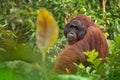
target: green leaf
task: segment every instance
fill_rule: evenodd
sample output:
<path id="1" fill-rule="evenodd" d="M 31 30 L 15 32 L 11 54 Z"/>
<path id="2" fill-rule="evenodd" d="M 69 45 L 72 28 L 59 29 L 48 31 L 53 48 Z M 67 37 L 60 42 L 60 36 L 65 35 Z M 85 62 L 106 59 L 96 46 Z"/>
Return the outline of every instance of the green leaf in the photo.
<path id="1" fill-rule="evenodd" d="M 33 21 L 30 19 L 26 19 L 24 23 L 25 23 L 26 26 L 30 26 L 30 27 L 34 28 L 34 26 L 35 26 Z"/>
<path id="2" fill-rule="evenodd" d="M 4 19 L 4 15 L 0 14 L 0 20 Z"/>
<path id="3" fill-rule="evenodd" d="M 51 80 L 93 80 L 88 77 L 85 77 L 74 75 L 59 75 L 55 77 Z"/>
<path id="4" fill-rule="evenodd" d="M 96 68 L 100 65 L 101 61 L 101 59 L 99 58 L 94 60 L 94 64 Z"/>

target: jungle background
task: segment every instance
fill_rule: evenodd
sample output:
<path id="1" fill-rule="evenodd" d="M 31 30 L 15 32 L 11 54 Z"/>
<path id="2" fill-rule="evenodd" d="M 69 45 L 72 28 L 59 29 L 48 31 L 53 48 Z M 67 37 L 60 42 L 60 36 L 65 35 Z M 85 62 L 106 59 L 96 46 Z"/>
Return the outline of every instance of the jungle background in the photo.
<path id="1" fill-rule="evenodd" d="M 104 0 L 0 0 L 0 80 L 120 80 L 120 27 L 120 0 L 106 0 L 105 8 L 102 4 Z M 103 66 L 101 67 L 96 67 L 96 65 L 91 66 L 86 68 L 82 65 L 79 65 L 80 69 L 76 74 L 72 75 L 63 75 L 57 74 L 53 72 L 53 67 L 55 60 L 57 54 L 64 48 L 67 43 L 66 44 L 66 39 L 64 36 L 64 27 L 67 22 L 75 15 L 77 15 L 78 14 L 84 14 L 92 18 L 94 21 L 100 28 L 103 31 L 108 43 L 110 56 L 107 59 L 107 64 L 103 64 Z M 58 24 L 59 28 L 59 36 L 57 40 L 54 45 L 47 50 L 43 51 L 44 50 L 39 50 L 36 45 L 36 22 L 39 8 L 46 8 L 54 17 Z M 44 62 L 41 60 L 43 56 L 42 57 L 42 53 L 46 54 L 45 60 Z M 95 54 L 97 52 L 92 51 L 91 54 Z M 104 72 L 104 77 L 100 75 Z"/>

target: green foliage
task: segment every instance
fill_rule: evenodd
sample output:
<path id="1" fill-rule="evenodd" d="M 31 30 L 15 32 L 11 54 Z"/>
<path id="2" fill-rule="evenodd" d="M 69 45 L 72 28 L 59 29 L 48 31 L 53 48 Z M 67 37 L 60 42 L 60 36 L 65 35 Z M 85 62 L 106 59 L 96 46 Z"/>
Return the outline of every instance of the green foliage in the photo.
<path id="1" fill-rule="evenodd" d="M 90 0 L 92 1 L 86 0 L 0 0 L 0 53 L 0 80 L 82 80 L 103 80 L 119 80 L 120 68 L 120 53 L 120 35 L 118 35 L 120 32 L 120 0 L 105 0 L 107 1 L 106 6 L 106 12 L 103 12 L 102 8 L 102 4 L 101 0 Z M 100 66 L 99 67 L 100 59 L 95 59 L 98 54 L 98 53 L 94 51 L 90 52 L 85 52 L 85 53 L 88 57 L 88 61 L 93 65 L 85 68 L 82 64 L 78 65 L 79 69 L 79 70 L 76 75 L 63 75 L 53 74 L 53 66 L 55 59 L 56 54 L 58 53 L 65 47 L 66 43 L 65 37 L 63 36 L 63 32 L 64 26 L 75 14 L 84 14 L 90 16 L 97 25 L 102 29 L 106 36 L 108 40 L 109 49 L 110 55 L 108 59 L 107 57 L 107 63 Z M 36 47 L 35 32 L 35 28 L 36 20 L 39 8 L 41 8 L 42 7 L 47 8 L 52 14 L 56 20 L 58 24 L 60 29 L 59 38 L 54 46 L 49 49 L 50 50 L 44 51 L 39 51 Z M 46 53 L 46 58 L 44 64 L 42 61 L 42 52 Z M 90 53 L 92 55 L 87 55 Z"/>
<path id="2" fill-rule="evenodd" d="M 63 32 L 64 24 L 66 24 L 74 15 L 79 14 L 85 14 L 91 17 L 100 27 L 102 29 L 107 33 L 108 30 L 108 38 L 113 39 L 116 34 L 120 32 L 119 29 L 119 25 L 120 21 L 119 16 L 120 18 L 119 12 L 120 4 L 120 0 L 109 1 L 107 0 L 106 6 L 106 13 L 102 12 L 102 2 L 98 0 L 99 1 L 93 0 L 90 2 L 86 0 L 85 1 L 75 0 L 74 1 L 70 0 L 53 0 L 55 1 L 47 0 L 20 0 L 22 1 L 14 0 L 3 0 L 1 1 L 0 10 L 1 14 L 0 15 L 0 22 L 1 24 L 5 24 L 7 28 L 13 31 L 14 31 L 15 34 L 17 34 L 17 42 L 26 42 L 29 40 L 33 42 L 34 40 L 35 42 L 35 28 L 36 18 L 39 8 L 44 7 L 48 9 L 53 15 L 57 21 L 59 26 L 60 26 L 60 34 L 64 33 Z M 63 35 L 58 36 L 61 38 Z M 35 45 L 33 44 L 31 43 L 31 45 Z M 114 7 L 112 6 L 113 4 L 114 6 Z M 114 5 L 115 4 L 117 5 Z"/>
<path id="3" fill-rule="evenodd" d="M 106 76 L 105 80 L 117 80 L 115 79 L 119 80 L 120 79 L 119 75 L 120 77 L 120 62 L 119 64 L 120 58 L 119 59 L 120 55 L 120 34 L 119 34 L 114 38 L 113 42 L 112 40 L 111 42 L 113 46 L 110 51 L 111 51 L 110 57 L 108 59 L 108 64 L 106 65 L 107 69 L 106 67 L 107 71 L 106 69 L 107 73 L 106 72 L 107 76 Z"/>
<path id="4" fill-rule="evenodd" d="M 1 16 L 0 21 L 1 24 L 5 24 L 6 25 L 5 28 L 10 30 L 12 31 L 17 35 L 16 40 L 18 43 L 25 42 L 29 40 L 30 38 L 31 40 L 31 35 L 34 34 L 35 30 L 35 23 L 37 12 L 36 10 L 32 9 L 31 10 L 30 3 L 27 4 L 29 5 L 26 5 L 27 1 L 21 0 L 23 1 L 18 2 L 20 1 L 17 2 L 17 0 L 16 1 L 16 2 L 13 0 L 9 0 L 11 1 L 3 0 L 5 1 L 1 1 L 2 5 L 1 3 L 0 10 L 2 18 Z M 21 5 L 23 6 L 20 6 Z"/>
<path id="5" fill-rule="evenodd" d="M 77 76 L 78 75 L 87 77 L 91 77 L 88 79 L 93 80 L 101 80 L 102 73 L 103 75 L 104 73 L 105 68 L 104 70 L 105 67 L 104 64 L 101 64 L 100 66 L 101 60 L 100 58 L 97 58 L 98 54 L 99 53 L 94 50 L 91 50 L 93 51 L 88 51 L 83 53 L 87 56 L 87 61 L 90 63 L 87 63 L 91 65 L 86 67 L 81 63 L 82 64 L 78 65 L 79 70 L 78 68 Z"/>
<path id="6" fill-rule="evenodd" d="M 18 61 L 9 61 L 11 62 L 7 62 L 0 64 L 0 80 L 34 80 L 32 79 L 37 80 L 43 80 L 40 76 L 41 74 L 38 69 L 37 69 L 32 65 L 24 62 Z"/>
<path id="7" fill-rule="evenodd" d="M 97 59 L 98 53 L 99 52 L 95 52 L 95 50 L 90 51 L 92 52 L 84 52 L 84 54 L 88 57 L 87 60 L 89 62 L 92 64 L 93 64 L 93 68 L 96 69 L 99 67 L 101 61 L 98 57 Z"/>

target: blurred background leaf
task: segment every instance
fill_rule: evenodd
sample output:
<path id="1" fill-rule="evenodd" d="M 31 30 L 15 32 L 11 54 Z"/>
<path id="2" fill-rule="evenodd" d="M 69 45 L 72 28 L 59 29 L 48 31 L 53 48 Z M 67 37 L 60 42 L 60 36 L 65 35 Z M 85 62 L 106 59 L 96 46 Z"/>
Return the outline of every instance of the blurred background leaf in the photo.
<path id="1" fill-rule="evenodd" d="M 58 38 L 59 28 L 57 24 L 57 23 L 53 17 L 46 9 L 42 8 L 39 10 L 39 11 L 37 19 L 37 21 L 36 28 L 37 26 L 36 31 L 36 36 L 37 40 L 36 38 L 37 41 L 36 42 L 39 49 L 42 50 L 47 49 L 53 45 L 57 39 Z"/>

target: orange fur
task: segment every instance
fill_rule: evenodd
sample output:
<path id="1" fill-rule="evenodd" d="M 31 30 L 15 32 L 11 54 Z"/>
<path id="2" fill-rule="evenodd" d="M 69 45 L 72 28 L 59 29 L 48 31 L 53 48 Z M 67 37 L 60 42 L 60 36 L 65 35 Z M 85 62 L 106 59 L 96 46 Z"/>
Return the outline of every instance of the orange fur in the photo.
<path id="1" fill-rule="evenodd" d="M 81 21 L 85 26 L 87 30 L 86 34 L 85 34 L 84 38 L 78 41 L 72 45 L 70 45 L 66 46 L 66 48 L 58 54 L 55 64 L 55 70 L 61 73 L 67 73 L 66 70 L 67 68 L 70 72 L 71 73 L 75 73 L 77 71 L 77 67 L 73 64 L 75 63 L 78 64 L 83 63 L 84 65 L 88 65 L 88 62 L 86 61 L 86 57 L 83 53 L 83 52 L 88 51 L 90 51 L 94 49 L 99 52 L 99 53 L 98 57 L 100 58 L 104 58 L 108 56 L 108 48 L 106 40 L 102 32 L 94 22 L 88 17 L 84 15 L 79 15 L 75 16 L 72 20 L 77 19 Z"/>

